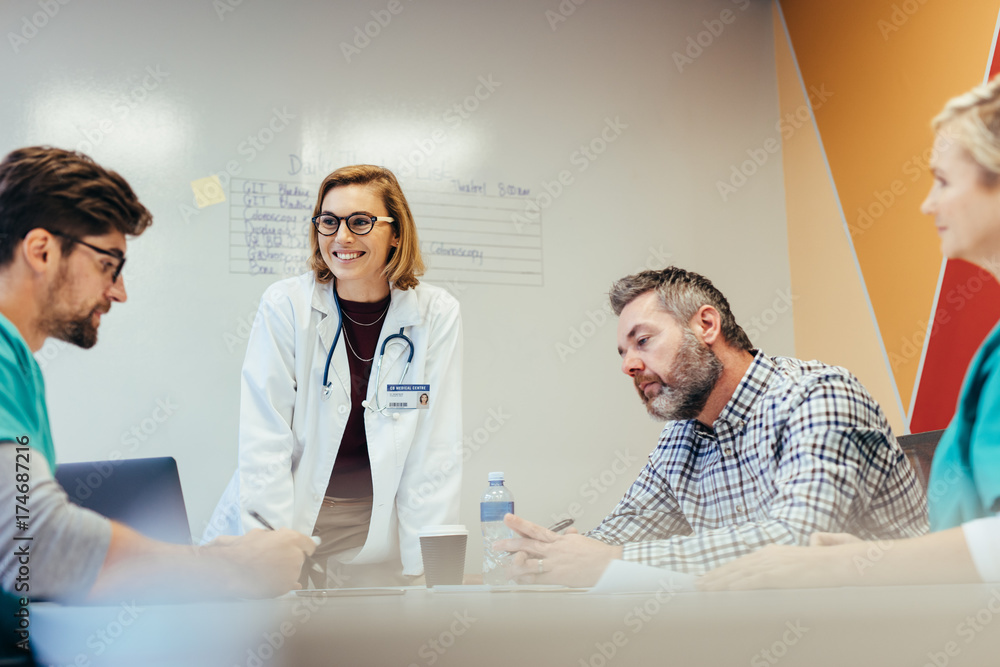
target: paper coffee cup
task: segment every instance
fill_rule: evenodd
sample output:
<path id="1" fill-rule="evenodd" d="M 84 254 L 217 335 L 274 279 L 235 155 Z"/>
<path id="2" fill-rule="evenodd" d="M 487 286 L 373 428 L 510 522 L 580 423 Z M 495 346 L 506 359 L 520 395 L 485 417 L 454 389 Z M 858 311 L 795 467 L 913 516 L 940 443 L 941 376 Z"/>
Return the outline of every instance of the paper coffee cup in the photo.
<path id="1" fill-rule="evenodd" d="M 423 527 L 418 533 L 420 541 L 426 584 L 429 588 L 435 585 L 461 585 L 463 579 L 468 531 L 464 525 L 437 525 Z"/>

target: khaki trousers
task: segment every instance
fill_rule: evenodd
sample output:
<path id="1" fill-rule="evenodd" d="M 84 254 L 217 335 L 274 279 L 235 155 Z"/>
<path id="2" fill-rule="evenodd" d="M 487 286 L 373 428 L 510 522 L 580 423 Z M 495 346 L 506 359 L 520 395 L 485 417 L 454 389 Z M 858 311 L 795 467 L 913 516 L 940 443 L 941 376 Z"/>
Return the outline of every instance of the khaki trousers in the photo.
<path id="1" fill-rule="evenodd" d="M 300 581 L 304 588 L 346 588 L 409 585 L 412 578 L 402 576 L 402 564 L 398 560 L 380 563 L 358 564 L 340 563 L 336 556 L 346 551 L 362 547 L 366 541 L 371 519 L 373 498 L 337 498 L 328 496 L 324 498 L 312 535 L 321 537 L 322 542 L 313 555 L 313 559 L 326 569 L 326 581 L 320 581 L 317 573 L 304 566 Z"/>

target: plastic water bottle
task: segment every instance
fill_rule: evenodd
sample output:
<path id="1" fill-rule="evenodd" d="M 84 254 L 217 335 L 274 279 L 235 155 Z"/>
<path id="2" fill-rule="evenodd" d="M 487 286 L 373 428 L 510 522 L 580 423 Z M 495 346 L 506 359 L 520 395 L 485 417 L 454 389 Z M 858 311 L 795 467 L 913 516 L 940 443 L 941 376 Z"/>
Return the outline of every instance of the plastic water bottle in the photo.
<path id="1" fill-rule="evenodd" d="M 507 568 L 510 564 L 512 556 L 505 552 L 497 552 L 491 547 L 495 541 L 514 537 L 513 532 L 503 522 L 504 514 L 514 513 L 514 496 L 504 484 L 504 472 L 489 472 L 489 486 L 481 497 L 481 524 L 484 543 L 483 580 L 486 585 L 508 585 Z"/>

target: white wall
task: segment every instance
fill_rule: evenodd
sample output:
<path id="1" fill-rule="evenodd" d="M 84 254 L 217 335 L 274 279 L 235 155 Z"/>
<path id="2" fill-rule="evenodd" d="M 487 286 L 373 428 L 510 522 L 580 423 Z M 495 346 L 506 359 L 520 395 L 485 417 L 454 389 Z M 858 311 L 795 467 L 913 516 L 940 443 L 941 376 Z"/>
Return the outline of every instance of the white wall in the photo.
<path id="1" fill-rule="evenodd" d="M 676 264 L 707 274 L 728 295 L 738 318 L 746 320 L 765 311 L 789 282 L 781 161 L 772 157 L 727 204 L 715 185 L 771 133 L 778 113 L 770 3 L 722 0 L 512 2 L 403 0 L 386 26 L 348 61 L 341 48 L 391 3 L 244 2 L 220 16 L 218 2 L 71 2 L 43 22 L 37 1 L 6 2 L 0 10 L 4 32 L 0 150 L 41 143 L 80 148 L 127 177 L 155 216 L 153 228 L 129 245 L 128 304 L 115 306 L 102 325 L 100 345 L 86 352 L 51 343 L 41 351 L 57 450 L 62 461 L 105 459 L 117 450 L 131 457 L 173 454 L 179 462 L 193 529 L 199 535 L 235 464 L 239 374 L 247 327 L 262 291 L 275 277 L 238 273 L 242 249 L 231 247 L 231 191 L 225 203 L 196 208 L 190 183 L 237 164 L 241 178 L 283 180 L 314 188 L 329 169 L 355 162 L 383 163 L 403 174 L 404 189 L 452 196 L 455 179 L 485 184 L 489 193 L 501 182 L 531 191 L 514 208 L 540 202 L 541 259 L 527 287 L 478 281 L 431 256 L 428 279 L 448 286 L 462 302 L 466 335 L 465 430 L 470 448 L 463 493 L 463 521 L 476 530 L 479 495 L 489 470 L 505 469 L 522 515 L 544 522 L 578 503 L 580 528 L 590 528 L 615 504 L 655 445 L 660 426 L 647 417 L 629 382 L 619 371 L 614 322 L 603 307 L 610 282 L 639 268 Z M 773 354 L 794 352 L 790 313 L 761 333 L 758 342 Z M 263 150 L 251 153 L 242 143 L 268 126 L 276 107 L 294 116 Z M 620 119 L 620 132 L 592 162 L 576 152 L 602 135 L 608 119 Z M 173 414 L 140 442 L 129 430 L 151 429 L 159 402 L 170 403 Z M 538 198 L 563 170 L 573 178 L 554 199 Z M 291 173 L 292 155 L 317 164 L 317 174 Z M 448 109 L 463 102 L 477 108 L 456 124 Z M 504 424 L 484 439 L 490 411 L 503 412 Z M 673 54 L 689 48 L 697 56 L 680 71 Z M 482 197 L 476 205 L 510 208 L 512 200 Z M 474 100 L 481 77 L 500 84 Z M 470 569 L 480 556 L 477 540 L 469 551 Z M 560 8 L 570 15 L 551 25 Z M 405 166 L 423 160 L 419 174 Z"/>

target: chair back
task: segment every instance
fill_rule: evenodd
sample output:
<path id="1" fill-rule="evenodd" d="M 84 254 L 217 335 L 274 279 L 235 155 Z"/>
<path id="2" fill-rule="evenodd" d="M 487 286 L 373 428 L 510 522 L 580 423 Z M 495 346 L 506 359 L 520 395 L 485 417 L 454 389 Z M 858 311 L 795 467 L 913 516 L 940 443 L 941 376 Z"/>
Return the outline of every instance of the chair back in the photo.
<path id="1" fill-rule="evenodd" d="M 928 486 L 931 465 L 936 447 L 944 431 L 943 429 L 897 437 L 898 442 L 922 484 L 925 492 Z"/>

